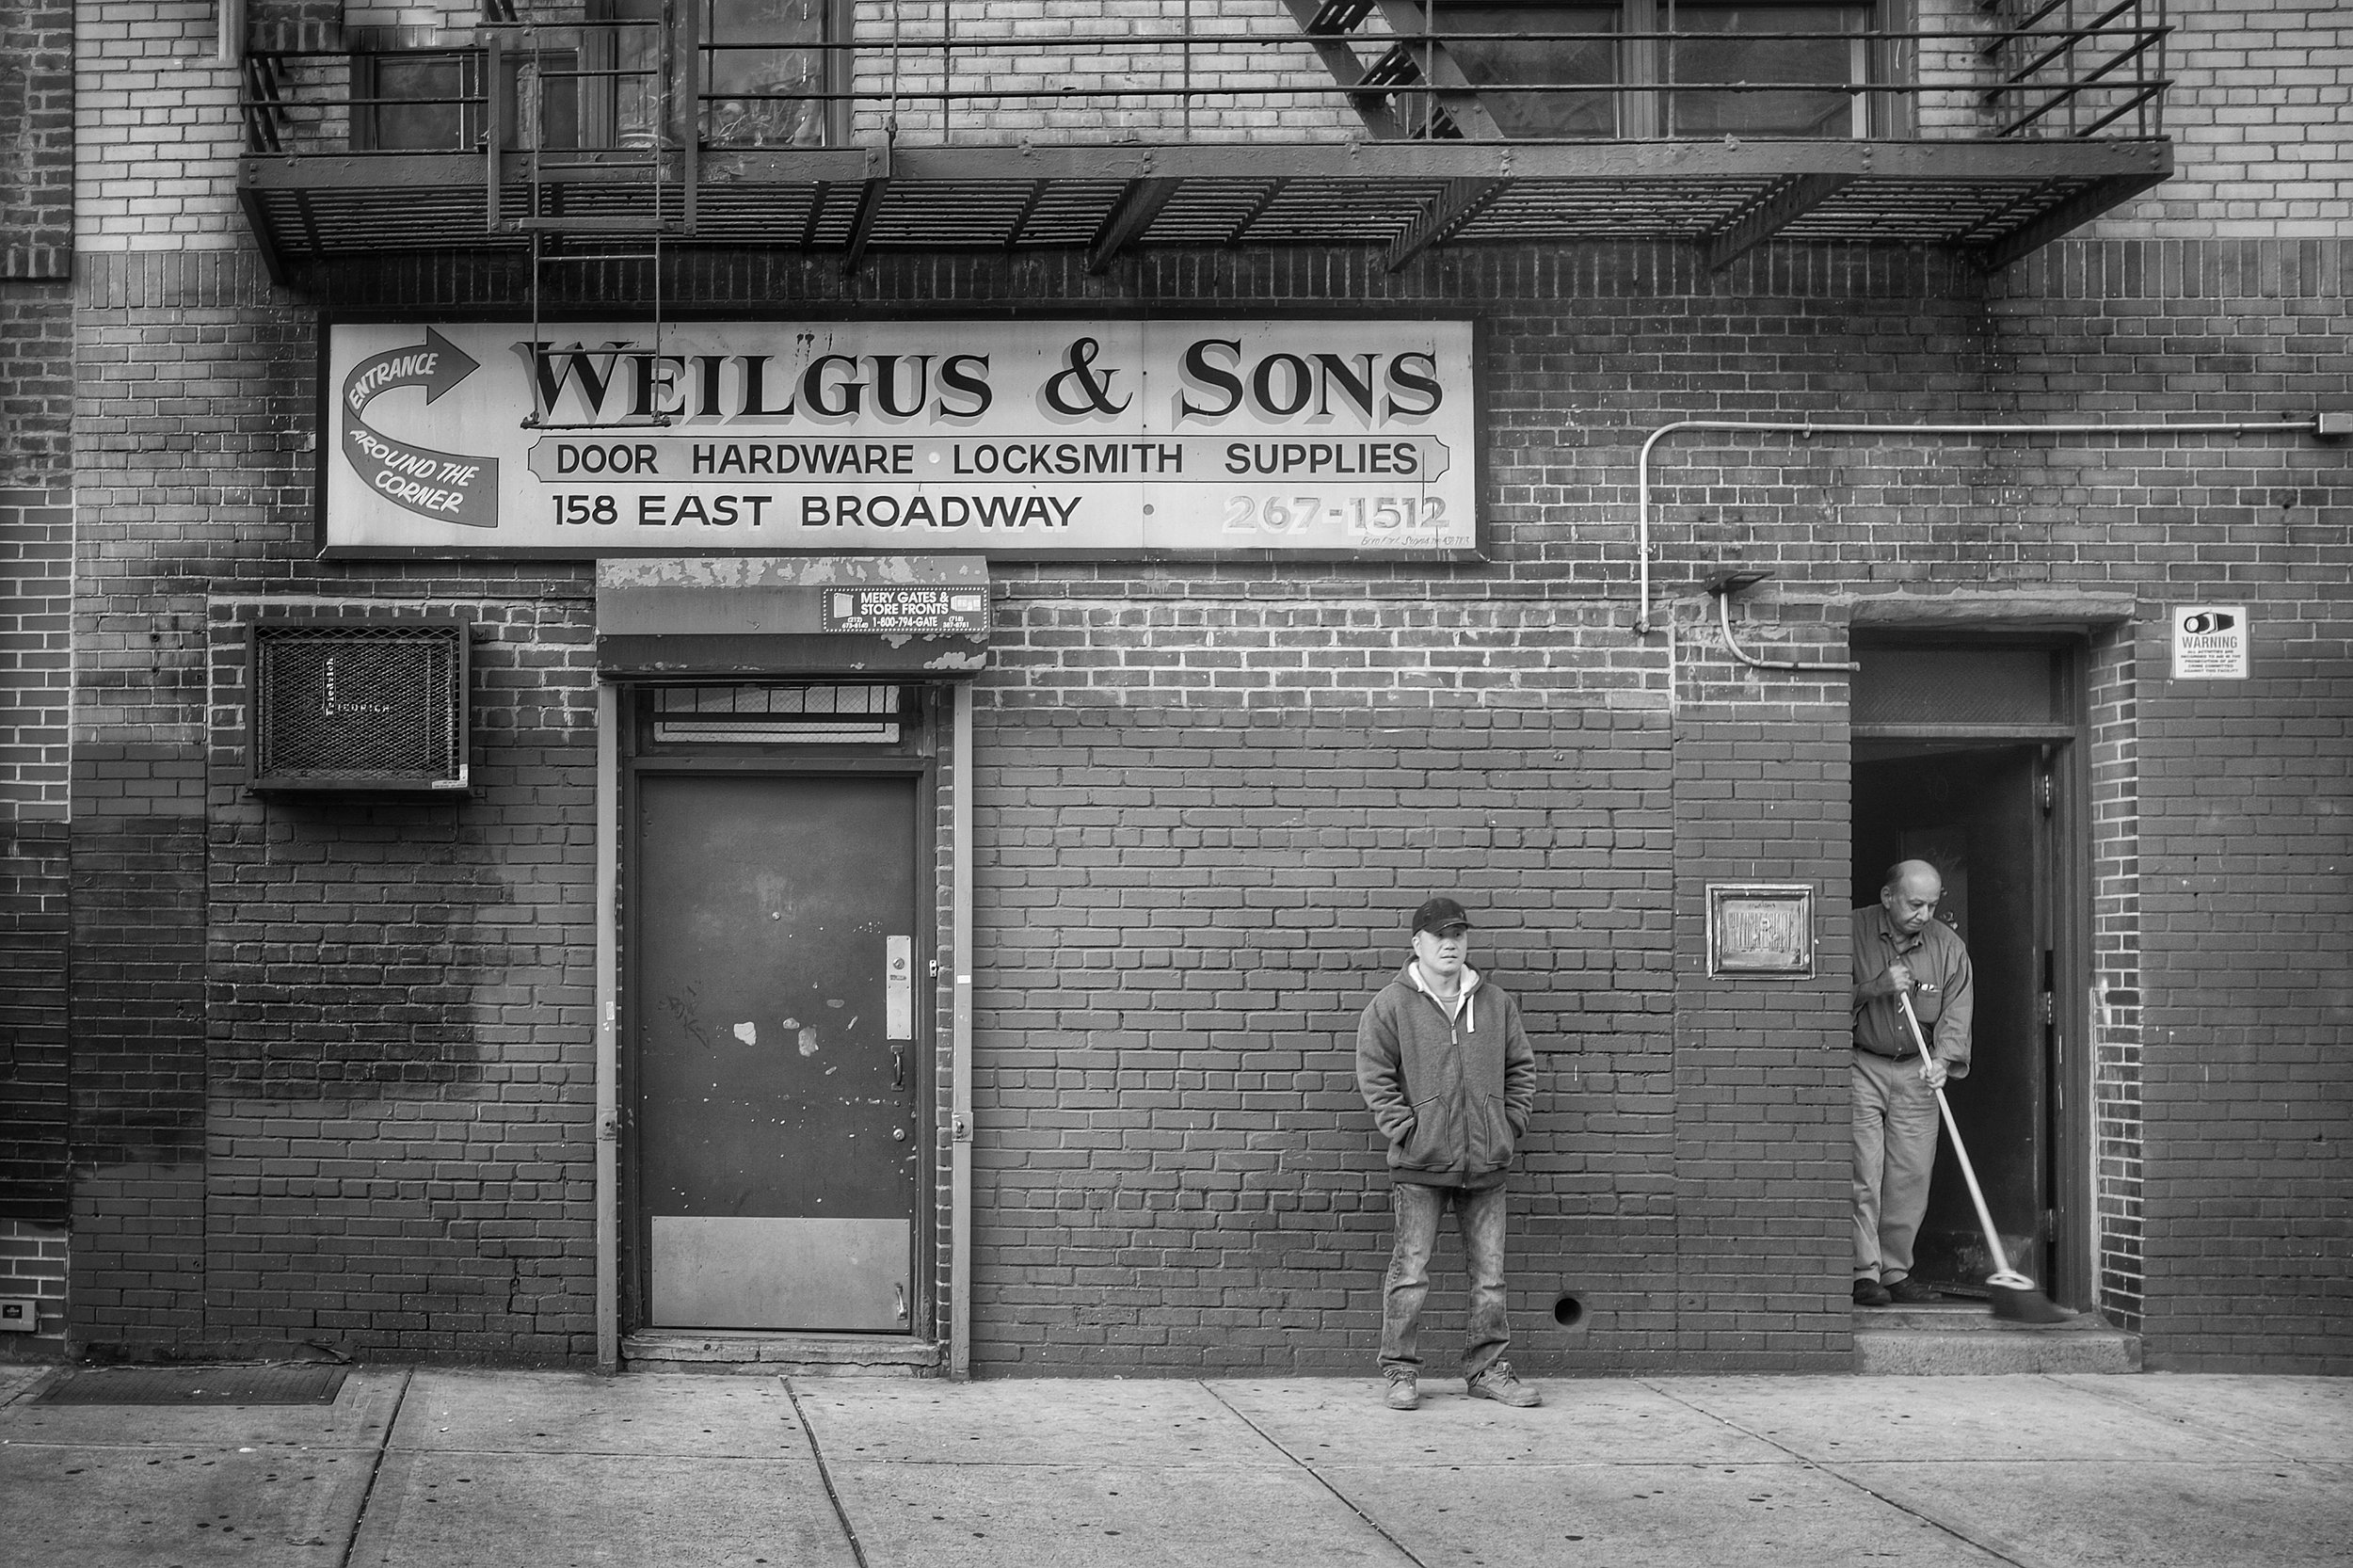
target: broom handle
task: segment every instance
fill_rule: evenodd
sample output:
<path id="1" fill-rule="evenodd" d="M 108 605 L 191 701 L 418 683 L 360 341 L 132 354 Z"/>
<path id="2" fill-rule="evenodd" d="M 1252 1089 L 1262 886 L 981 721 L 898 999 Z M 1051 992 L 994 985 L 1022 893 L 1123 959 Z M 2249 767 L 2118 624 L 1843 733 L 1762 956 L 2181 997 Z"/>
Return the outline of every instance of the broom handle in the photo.
<path id="1" fill-rule="evenodd" d="M 1977 1179 L 1942 1088 L 1933 1091 L 1949 1137 L 1962 1171 L 1979 1222 L 1996 1266 L 1996 1275 L 2011 1272 Z M 1907 991 L 1897 991 L 1897 998 L 1913 1038 L 1925 1063 L 1933 1061 Z"/>

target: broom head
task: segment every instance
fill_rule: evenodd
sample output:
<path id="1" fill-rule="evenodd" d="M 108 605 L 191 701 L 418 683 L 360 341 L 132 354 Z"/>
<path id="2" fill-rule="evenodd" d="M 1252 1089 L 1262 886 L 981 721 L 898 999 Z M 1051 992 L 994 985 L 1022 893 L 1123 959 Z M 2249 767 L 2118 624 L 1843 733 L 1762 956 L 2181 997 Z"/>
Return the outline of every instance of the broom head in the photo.
<path id="1" fill-rule="evenodd" d="M 1986 1283 L 1993 1317 L 2031 1324 L 2054 1324 L 2073 1321 L 2078 1315 L 2054 1304 L 2037 1288 L 2031 1279 L 2012 1271 L 2006 1270 L 1989 1276 Z"/>

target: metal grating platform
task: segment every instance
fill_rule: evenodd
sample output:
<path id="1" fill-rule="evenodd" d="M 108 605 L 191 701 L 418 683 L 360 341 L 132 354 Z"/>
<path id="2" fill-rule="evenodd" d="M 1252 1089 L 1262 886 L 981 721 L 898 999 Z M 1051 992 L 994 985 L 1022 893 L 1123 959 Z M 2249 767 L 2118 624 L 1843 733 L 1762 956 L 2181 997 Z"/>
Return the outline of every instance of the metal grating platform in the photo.
<path id="1" fill-rule="evenodd" d="M 320 1363 L 284 1366 L 93 1368 L 70 1370 L 29 1401 L 40 1405 L 229 1406 L 326 1404 L 334 1402 L 349 1371 L 346 1368 Z"/>
<path id="2" fill-rule="evenodd" d="M 1947 246 L 2000 266 L 2162 181 L 2171 170 L 2170 144 L 2153 142 L 1623 144 L 1534 146 L 1459 142 L 944 149 L 707 154 L 689 229 L 676 190 L 659 196 L 639 171 L 596 164 L 549 170 L 534 197 L 510 155 L 493 223 L 480 158 L 449 153 L 342 160 L 250 155 L 240 164 L 241 195 L 257 234 L 280 266 L 393 250 L 523 250 L 530 240 L 513 222 L 536 205 L 542 226 L 560 219 L 664 227 L 666 246 L 792 248 L 841 252 L 848 262 L 868 251 L 1160 246 L 1337 246 L 1387 248 L 1392 265 L 1431 245 L 1526 244 L 1597 238 L 1653 238 L 1708 245 L 1719 262 L 1775 233 L 1796 241 Z M 548 235 L 552 248 L 590 252 L 619 243 L 620 236 L 582 232 Z"/>

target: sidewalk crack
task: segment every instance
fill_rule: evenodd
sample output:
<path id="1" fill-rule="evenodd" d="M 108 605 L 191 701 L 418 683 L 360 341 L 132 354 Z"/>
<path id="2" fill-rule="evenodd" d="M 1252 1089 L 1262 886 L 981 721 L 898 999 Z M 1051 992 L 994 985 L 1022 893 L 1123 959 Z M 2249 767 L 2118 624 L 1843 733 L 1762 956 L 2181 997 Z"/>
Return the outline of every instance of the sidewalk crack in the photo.
<path id="1" fill-rule="evenodd" d="M 1314 1480 L 1416 1568 L 1429 1568 L 1429 1564 L 1316 1469 L 1225 1399 L 1214 1386 L 1203 1381 L 1198 1385 L 1246 1427 Z"/>
<path id="2" fill-rule="evenodd" d="M 2039 1568 L 2035 1560 L 2018 1559 L 1992 1542 L 1978 1538 L 1833 1465 L 1811 1457 L 1767 1432 L 1757 1431 L 1677 1395 L 1653 1379 L 1637 1379 L 1639 1384 L 1699 1415 L 1789 1455 L 1801 1466 L 1863 1494 L 1897 1512 L 1917 1520 L 1959 1543 L 1981 1552 L 2012 1568 Z"/>
<path id="3" fill-rule="evenodd" d="M 353 1514 L 350 1529 L 337 1560 L 337 1568 L 349 1568 L 363 1528 L 382 1465 L 412 1380 L 412 1373 L 403 1369 L 398 1389 L 376 1447 L 358 1506 Z"/>
<path id="4" fill-rule="evenodd" d="M 857 1568 L 870 1568 L 865 1552 L 836 1487 L 813 1425 L 807 1419 L 791 1379 L 780 1375 L 777 1380 L 784 1391 L 806 1437 L 828 1502 L 843 1532 Z"/>

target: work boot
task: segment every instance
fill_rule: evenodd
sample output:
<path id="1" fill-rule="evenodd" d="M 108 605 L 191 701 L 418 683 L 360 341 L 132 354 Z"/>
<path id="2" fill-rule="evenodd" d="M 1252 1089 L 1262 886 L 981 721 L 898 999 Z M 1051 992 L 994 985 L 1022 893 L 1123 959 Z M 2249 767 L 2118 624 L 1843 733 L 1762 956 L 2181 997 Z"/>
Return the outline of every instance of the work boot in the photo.
<path id="1" fill-rule="evenodd" d="M 1894 1298 L 1889 1288 L 1872 1277 L 1859 1277 L 1854 1280 L 1851 1298 L 1856 1305 L 1870 1307 L 1883 1307 L 1891 1304 Z"/>
<path id="2" fill-rule="evenodd" d="M 1541 1395 L 1515 1377 L 1508 1362 L 1498 1359 L 1467 1381 L 1467 1390 L 1470 1397 L 1493 1400 L 1513 1408 L 1532 1407 L 1542 1404 Z"/>
<path id="3" fill-rule="evenodd" d="M 1918 1304 L 1942 1302 L 1945 1299 L 1937 1289 L 1908 1277 L 1889 1282 L 1884 1286 L 1887 1293 L 1895 1304 Z"/>
<path id="4" fill-rule="evenodd" d="M 1393 1368 L 1386 1370 L 1387 1386 L 1385 1395 L 1385 1404 L 1392 1410 L 1409 1411 L 1417 1408 L 1420 1399 L 1417 1386 L 1417 1375 L 1412 1368 Z"/>

